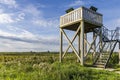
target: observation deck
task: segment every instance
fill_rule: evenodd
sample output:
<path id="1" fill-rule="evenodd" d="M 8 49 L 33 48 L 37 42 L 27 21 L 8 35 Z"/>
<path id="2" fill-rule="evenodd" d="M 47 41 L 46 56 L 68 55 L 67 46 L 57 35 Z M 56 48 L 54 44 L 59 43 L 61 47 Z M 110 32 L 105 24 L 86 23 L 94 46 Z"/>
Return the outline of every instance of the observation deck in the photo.
<path id="1" fill-rule="evenodd" d="M 90 9 L 84 7 L 80 7 L 80 8 L 74 10 L 61 16 L 60 19 L 60 28 L 71 30 L 76 31 L 79 26 L 81 21 L 84 21 L 84 29 L 85 33 L 90 32 L 92 29 L 100 27 L 103 25 L 102 20 L 103 22 L 102 18 L 102 14 L 101 14 Z"/>

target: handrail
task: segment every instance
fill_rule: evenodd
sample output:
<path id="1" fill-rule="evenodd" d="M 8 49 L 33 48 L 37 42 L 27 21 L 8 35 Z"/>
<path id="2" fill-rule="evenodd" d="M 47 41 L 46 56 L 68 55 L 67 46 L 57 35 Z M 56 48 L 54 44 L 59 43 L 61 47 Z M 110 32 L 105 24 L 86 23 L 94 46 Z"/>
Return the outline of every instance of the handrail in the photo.
<path id="1" fill-rule="evenodd" d="M 102 36 L 105 36 L 102 38 L 102 41 L 103 41 L 102 49 L 100 49 L 100 52 L 99 51 L 97 51 L 98 53 L 96 53 L 94 54 L 94 58 L 93 58 L 93 64 L 95 64 L 98 61 L 98 63 L 100 62 L 98 60 L 99 60 L 99 57 L 105 53 L 108 53 L 109 56 L 108 56 L 108 58 L 107 58 L 106 62 L 104 63 L 104 68 L 106 68 L 107 65 L 109 61 L 110 58 L 118 41 L 119 41 L 120 32 L 119 31 L 120 31 L 120 28 L 117 28 L 115 30 L 110 30 L 103 26 L 102 28 Z M 100 35 L 100 29 L 95 29 L 96 31 L 95 32 Z M 105 41 L 104 39 L 106 39 Z M 99 50 L 99 49 L 98 49 Z M 101 60 L 101 59 L 100 60 Z"/>
<path id="2" fill-rule="evenodd" d="M 109 56 L 106 63 L 105 63 L 104 67 L 105 69 L 107 65 L 112 54 L 117 43 L 117 41 L 116 41 L 113 46 L 113 47 L 110 52 L 109 55 Z"/>
<path id="3" fill-rule="evenodd" d="M 80 8 L 74 10 L 68 13 L 67 13 L 60 17 L 60 27 L 62 27 L 68 24 L 69 24 L 79 21 L 80 23 L 80 20 L 84 20 L 92 23 L 100 26 L 102 25 L 102 14 L 99 13 L 91 10 L 84 7 L 80 7 Z"/>
<path id="4" fill-rule="evenodd" d="M 102 28 L 102 34 L 108 38 L 108 39 L 112 41 L 113 40 L 119 40 L 119 38 L 120 34 L 119 36 L 120 32 L 119 34 L 120 29 L 118 27 L 114 30 L 111 30 L 107 29 L 104 25 Z"/>
<path id="5" fill-rule="evenodd" d="M 77 8 L 79 9 L 76 9 L 60 17 L 60 26 L 62 26 L 79 20 L 82 18 L 82 8 Z"/>
<path id="6" fill-rule="evenodd" d="M 103 37 L 104 38 L 106 39 L 106 41 L 104 41 L 102 38 L 103 42 L 105 43 L 103 45 L 101 50 L 102 52 L 97 51 L 98 53 L 94 54 L 94 60 L 93 60 L 93 64 L 96 63 L 96 62 L 100 55 L 100 54 L 104 53 L 104 48 L 106 51 L 110 51 L 110 54 L 114 47 L 114 41 L 117 42 L 119 40 L 119 36 L 120 36 L 119 30 L 120 31 L 120 28 L 117 28 L 115 30 L 110 30 L 106 28 L 105 26 L 102 27 L 102 36 L 105 36 Z M 97 34 L 100 34 L 100 29 L 95 29 L 96 31 L 95 31 Z M 107 41 L 107 40 L 109 40 Z M 116 43 L 115 43 L 116 44 Z M 99 49 L 98 50 L 99 50 Z"/>

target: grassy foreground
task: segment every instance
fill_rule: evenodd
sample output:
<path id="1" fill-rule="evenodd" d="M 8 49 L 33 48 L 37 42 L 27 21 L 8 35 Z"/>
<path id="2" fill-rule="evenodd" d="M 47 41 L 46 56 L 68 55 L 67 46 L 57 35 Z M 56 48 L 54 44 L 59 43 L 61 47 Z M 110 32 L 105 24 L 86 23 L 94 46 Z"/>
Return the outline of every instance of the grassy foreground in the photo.
<path id="1" fill-rule="evenodd" d="M 10 55 L 10 54 L 5 55 L 5 54 L 0 56 L 0 80 L 120 80 L 120 74 L 119 74 L 112 72 L 100 70 L 90 69 L 92 68 L 80 66 L 80 64 L 72 60 L 73 58 L 75 59 L 76 57 L 72 55 L 73 56 L 69 55 L 67 58 L 70 60 L 68 61 L 64 61 L 64 63 L 59 63 L 58 60 L 58 54 L 18 54 L 20 55 L 14 54 Z M 66 58 L 65 60 L 67 60 Z"/>

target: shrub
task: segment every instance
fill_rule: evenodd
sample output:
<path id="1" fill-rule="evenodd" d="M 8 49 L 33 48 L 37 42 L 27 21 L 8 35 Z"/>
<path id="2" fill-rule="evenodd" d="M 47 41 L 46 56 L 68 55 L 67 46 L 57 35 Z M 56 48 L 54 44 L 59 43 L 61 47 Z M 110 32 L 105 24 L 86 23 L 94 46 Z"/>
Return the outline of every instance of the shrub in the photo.
<path id="1" fill-rule="evenodd" d="M 108 64 L 108 67 L 114 67 L 114 69 L 119 62 L 119 57 L 118 53 L 113 53 Z"/>

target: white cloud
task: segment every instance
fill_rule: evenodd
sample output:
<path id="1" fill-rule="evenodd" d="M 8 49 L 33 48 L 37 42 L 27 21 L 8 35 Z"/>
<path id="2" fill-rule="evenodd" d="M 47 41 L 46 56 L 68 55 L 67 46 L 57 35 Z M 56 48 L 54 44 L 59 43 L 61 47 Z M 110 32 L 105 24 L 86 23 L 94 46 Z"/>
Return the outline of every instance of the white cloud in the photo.
<path id="1" fill-rule="evenodd" d="M 38 40 L 37 37 L 37 36 L 30 32 L 26 30 L 23 30 L 19 36 L 19 38 L 27 39 L 34 40 Z"/>
<path id="2" fill-rule="evenodd" d="M 0 52 L 5 52 L 3 51 L 7 52 L 6 51 L 11 52 L 15 51 L 13 52 L 19 51 L 17 52 L 30 51 L 49 51 L 47 50 L 52 51 L 58 51 L 59 49 L 59 45 L 57 46 L 50 44 L 52 45 L 46 44 L 48 45 L 45 45 L 41 43 L 35 43 L 37 44 L 33 43 L 29 43 L 23 42 L 14 41 L 6 39 L 1 39 L 0 37 L 0 44 L 1 44 L 0 48 Z"/>
<path id="3" fill-rule="evenodd" d="M 39 17 L 37 16 L 42 16 L 42 11 L 41 10 L 37 10 L 39 9 L 35 6 L 31 4 L 32 5 L 28 5 L 23 9 L 23 13 L 24 12 L 28 14 L 30 14 L 35 17 L 35 16 Z"/>
<path id="4" fill-rule="evenodd" d="M 18 16 L 16 20 L 19 21 L 20 21 L 25 19 L 25 13 L 22 13 L 18 14 Z"/>
<path id="5" fill-rule="evenodd" d="M 72 3 L 67 6 L 69 7 L 73 7 L 78 6 L 85 5 L 85 2 L 81 0 L 77 0 Z"/>
<path id="6" fill-rule="evenodd" d="M 50 19 L 51 20 L 44 19 L 39 19 L 37 20 L 33 20 L 33 23 L 41 27 L 57 27 L 59 25 L 59 21 L 56 19 L 52 19 L 54 20 Z"/>
<path id="7" fill-rule="evenodd" d="M 0 30 L 0 36 L 16 36 L 13 34 L 11 34 L 7 32 Z"/>
<path id="8" fill-rule="evenodd" d="M 18 14 L 19 13 L 8 13 L 0 12 L 0 23 L 2 24 L 6 24 L 13 23 L 24 20 L 25 18 L 25 13 L 22 12 Z"/>
<path id="9" fill-rule="evenodd" d="M 34 27 L 30 25 L 36 24 L 34 26 L 38 26 L 43 27 L 49 29 L 46 27 L 57 27 L 55 26 L 60 24 L 59 23 L 58 19 L 53 19 L 49 18 L 49 19 L 44 18 L 43 10 L 37 8 L 44 7 L 46 6 L 36 6 L 32 4 L 30 5 L 26 5 L 25 8 L 24 8 L 20 6 L 15 9 L 16 12 L 13 11 L 15 10 L 8 11 L 8 8 L 0 8 L 5 10 L 0 10 L 0 25 L 4 25 L 5 27 L 4 29 L 0 28 L 0 44 L 3 46 L 0 46 L 0 51 L 45 51 L 50 50 L 58 51 L 59 47 L 59 39 L 55 36 L 51 36 L 51 34 L 46 36 L 44 33 L 40 34 L 41 33 L 35 34 L 27 30 L 23 29 L 22 30 L 23 26 L 22 27 L 19 26 L 23 25 L 27 28 L 25 25 L 30 26 L 31 26 L 31 29 Z M 0 2 L 1 3 L 7 5 L 5 6 L 9 6 L 16 7 L 11 4 L 11 5 L 6 2 L 6 3 L 1 2 L 2 0 Z M 23 20 L 27 22 L 20 22 L 18 21 L 22 21 Z M 29 22 L 29 24 L 25 24 L 28 22 Z M 12 26 L 8 26 L 9 25 L 14 25 Z M 16 25 L 20 25 L 18 26 L 20 27 L 16 26 Z M 33 22 L 32 24 L 31 21 Z M 8 24 L 11 23 L 13 24 Z M 16 2 L 15 3 L 16 5 Z M 21 24 L 22 23 L 24 24 Z M 7 30 L 6 28 L 7 27 Z"/>
<path id="10" fill-rule="evenodd" d="M 48 44 L 55 43 L 55 45 L 59 43 L 57 43 L 58 39 L 54 36 L 45 36 L 34 34 L 24 29 L 19 28 L 11 26 L 8 26 L 7 28 L 8 30 L 7 31 L 0 29 L 0 38 L 10 39 L 13 40 L 22 42 L 35 43 L 42 43 L 40 44 L 44 43 L 42 44 Z"/>
<path id="11" fill-rule="evenodd" d="M 17 16 L 21 19 L 24 19 L 25 13 L 21 13 Z"/>
<path id="12" fill-rule="evenodd" d="M 37 35 L 32 33 L 26 30 L 19 28 L 11 26 L 9 26 L 7 31 L 5 31 L 1 29 L 0 30 L 0 44 L 3 44 L 4 42 L 4 45 L 0 46 L 0 51 L 48 51 L 46 50 L 54 51 L 58 51 L 59 45 L 59 39 L 54 36 L 51 36 L 47 35 L 49 36 Z"/>
<path id="13" fill-rule="evenodd" d="M 25 16 L 28 16 L 30 14 L 31 15 L 31 19 L 32 23 L 38 26 L 43 27 L 54 27 L 58 25 L 59 25 L 59 23 L 58 19 L 53 19 L 51 18 L 47 19 L 43 17 L 44 15 L 43 11 L 39 9 L 35 6 L 31 4 L 32 5 L 27 5 L 27 7 L 23 9 L 23 11 L 25 14 L 29 14 Z M 40 5 L 40 7 L 41 7 L 41 6 Z"/>
<path id="14" fill-rule="evenodd" d="M 36 40 L 37 36 L 36 36 L 30 32 L 26 30 L 16 27 L 10 26 L 6 27 L 9 29 L 6 31 L 0 30 L 0 36 L 7 37 L 9 37 L 9 39 L 12 38 L 12 39 L 15 38 L 22 40 L 27 40 L 25 39 L 30 40 L 28 39 L 32 40 Z"/>
<path id="15" fill-rule="evenodd" d="M 4 13 L 0 14 L 0 23 L 13 23 L 14 21 L 11 16 L 11 14 L 7 14 Z"/>
<path id="16" fill-rule="evenodd" d="M 28 18 L 32 18 L 28 21 L 32 22 L 36 27 L 36 25 L 42 27 L 57 27 L 55 26 L 59 25 L 59 20 L 57 19 L 48 18 L 50 19 L 46 18 L 44 18 L 44 14 L 42 10 L 40 9 L 38 9 L 38 7 L 31 4 L 29 5 L 28 5 L 21 11 L 25 14 L 22 16 L 26 16 L 27 17 L 28 15 Z"/>
<path id="17" fill-rule="evenodd" d="M 16 8 L 18 6 L 15 0 L 0 0 L 0 3 L 3 4 L 8 5 L 10 7 L 15 7 Z"/>

